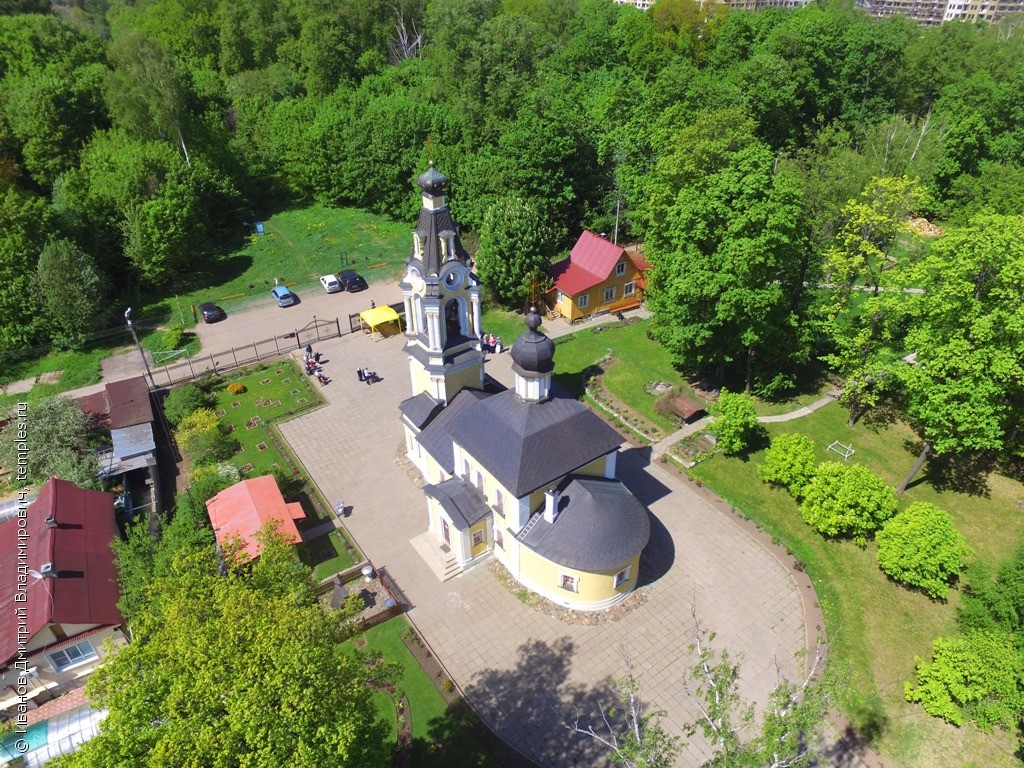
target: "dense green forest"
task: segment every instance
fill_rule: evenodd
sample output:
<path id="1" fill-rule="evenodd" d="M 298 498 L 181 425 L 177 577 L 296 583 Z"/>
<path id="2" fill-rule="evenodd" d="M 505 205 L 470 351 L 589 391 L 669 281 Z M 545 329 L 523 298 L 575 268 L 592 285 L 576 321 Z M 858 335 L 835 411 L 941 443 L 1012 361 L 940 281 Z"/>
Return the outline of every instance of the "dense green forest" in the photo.
<path id="1" fill-rule="evenodd" d="M 1011 23 L 990 27 L 957 23 L 926 29 L 899 18 L 879 20 L 838 4 L 789 12 L 732 13 L 688 0 L 661 0 L 649 14 L 603 0 L 384 0 L 79 1 L 50 14 L 40 0 L 10 0 L 0 22 L 0 352 L 49 341 L 72 347 L 97 326 L 106 327 L 103 298 L 139 291 L 200 284 L 225 232 L 235 232 L 254 207 L 313 199 L 412 220 L 416 204 L 411 178 L 432 158 L 449 176 L 464 226 L 479 233 L 495 203 L 531 206 L 564 248 L 583 227 L 610 232 L 621 208 L 620 236 L 648 240 L 654 255 L 674 253 L 682 241 L 727 260 L 749 248 L 766 255 L 747 277 L 778 286 L 750 300 L 770 321 L 754 344 L 745 344 L 762 387 L 808 355 L 817 338 L 802 322 L 813 298 L 801 286 L 821 273 L 822 259 L 846 220 L 842 207 L 876 177 L 911 177 L 925 190 L 915 212 L 960 224 L 978 212 L 1016 213 L 1024 195 L 1024 32 Z M 700 343 L 664 335 L 703 364 L 743 357 L 744 352 Z M 762 233 L 730 251 L 728 240 L 756 228 Z"/>

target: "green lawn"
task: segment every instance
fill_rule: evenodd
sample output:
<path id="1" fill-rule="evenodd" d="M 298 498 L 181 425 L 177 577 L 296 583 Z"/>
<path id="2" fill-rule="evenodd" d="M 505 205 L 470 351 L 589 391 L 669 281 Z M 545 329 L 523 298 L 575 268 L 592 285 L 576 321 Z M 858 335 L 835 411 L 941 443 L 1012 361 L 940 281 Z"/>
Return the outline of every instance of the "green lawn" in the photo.
<path id="1" fill-rule="evenodd" d="M 408 697 L 414 742 L 412 766 L 443 765 L 447 768 L 465 768 L 494 767 L 495 763 L 472 733 L 453 716 L 447 704 L 433 683 L 406 647 L 401 638 L 410 625 L 403 617 L 396 617 L 367 631 L 363 636 L 367 642 L 366 650 L 380 651 L 388 662 L 397 663 L 403 672 L 397 686 Z M 384 717 L 394 724 L 395 710 L 389 699 L 376 698 L 376 702 Z M 434 742 L 442 744 L 443 758 L 428 758 L 428 745 Z"/>
<path id="2" fill-rule="evenodd" d="M 355 560 L 347 550 L 348 542 L 338 530 L 316 539 L 296 546 L 301 562 L 313 569 L 313 576 L 318 581 L 325 579 L 349 568 L 355 564 Z"/>
<path id="3" fill-rule="evenodd" d="M 663 381 L 675 387 L 679 393 L 694 396 L 683 376 L 673 367 L 671 354 L 662 346 L 647 337 L 648 320 L 627 324 L 613 324 L 584 329 L 558 340 L 555 356 L 555 377 L 561 385 L 577 396 L 582 394 L 588 376 L 601 371 L 591 368 L 601 358 L 611 354 L 611 361 L 602 365 L 604 372 L 604 386 L 616 397 L 647 421 L 655 425 L 663 432 L 671 432 L 681 427 L 678 419 L 664 417 L 655 412 L 654 405 L 657 398 L 644 390 L 653 383 Z"/>
<path id="4" fill-rule="evenodd" d="M 865 734 L 873 736 L 879 749 L 904 768 L 929 768 L 973 765 L 1006 766 L 1019 764 L 1012 758 L 1012 739 L 1006 734 L 985 736 L 969 728 L 955 729 L 925 715 L 919 706 L 906 704 L 902 696 L 903 682 L 913 678 L 915 656 L 929 656 L 933 638 L 956 630 L 954 611 L 960 595 L 954 589 L 947 604 L 891 583 L 877 568 L 874 543 L 862 550 L 850 543 L 825 540 L 802 521 L 796 504 L 786 493 L 769 488 L 755 477 L 762 454 L 755 454 L 747 460 L 717 456 L 693 468 L 690 472 L 775 536 L 797 555 L 813 578 L 826 614 L 832 661 L 848 672 L 851 684 L 842 692 L 840 704 Z M 909 488 L 902 504 L 924 499 L 949 511 L 978 557 L 996 564 L 1012 553 L 1024 529 L 1018 505 L 1024 494 L 1021 484 L 998 475 L 988 475 L 986 495 L 943 488 L 941 478 L 929 476 Z M 795 430 L 815 440 L 819 459 L 842 460 L 825 447 L 836 439 L 852 445 L 857 453 L 849 461 L 864 464 L 894 485 L 911 466 L 915 457 L 910 429 L 900 423 L 873 427 L 859 422 L 852 430 L 847 425 L 848 411 L 835 403 L 793 422 L 766 425 L 772 436 Z"/>
<path id="5" fill-rule="evenodd" d="M 524 317 L 521 313 L 509 311 L 497 306 L 491 306 L 484 309 L 481 319 L 482 329 L 484 333 L 497 335 L 502 341 L 503 347 L 511 347 L 514 342 L 526 329 Z"/>
<path id="6" fill-rule="evenodd" d="M 269 474 L 276 469 L 287 471 L 288 465 L 266 427 L 266 423 L 273 419 L 319 405 L 322 401 L 322 397 L 308 378 L 291 359 L 281 359 L 260 370 L 245 369 L 229 375 L 215 391 L 217 398 L 216 408 L 223 423 L 233 429 L 232 434 L 242 445 L 243 449 L 232 461 L 250 476 Z M 230 383 L 240 383 L 246 390 L 238 395 L 231 394 L 227 388 Z"/>
<path id="7" fill-rule="evenodd" d="M 269 292 L 276 276 L 299 293 L 308 289 L 322 290 L 318 283 L 320 275 L 338 272 L 341 268 L 353 268 L 371 282 L 400 277 L 402 264 L 411 249 L 410 226 L 352 208 L 332 208 L 314 204 L 305 207 L 291 208 L 273 213 L 264 220 L 265 235 L 248 234 L 241 242 L 210 262 L 180 294 L 143 296 L 141 300 L 143 316 L 192 325 L 191 306 L 214 300 L 230 313 L 254 302 L 270 302 Z M 341 264 L 341 251 L 346 251 L 346 263 Z"/>

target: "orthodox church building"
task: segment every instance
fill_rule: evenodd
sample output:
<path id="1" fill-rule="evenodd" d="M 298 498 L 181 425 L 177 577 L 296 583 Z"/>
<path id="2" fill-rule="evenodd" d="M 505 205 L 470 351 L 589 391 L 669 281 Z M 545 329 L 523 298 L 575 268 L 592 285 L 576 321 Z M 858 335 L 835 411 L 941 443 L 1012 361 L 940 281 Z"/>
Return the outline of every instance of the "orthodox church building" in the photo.
<path id="1" fill-rule="evenodd" d="M 526 315 L 526 329 L 511 348 L 515 388 L 496 392 L 485 380 L 480 324 L 480 287 L 445 199 L 447 178 L 432 167 L 418 178 L 423 203 L 402 285 L 406 313 L 405 352 L 409 361 L 413 396 L 400 404 L 407 454 L 424 477 L 429 529 L 440 548 L 451 553 L 461 570 L 493 554 L 523 586 L 563 606 L 587 610 L 607 608 L 625 598 L 638 583 L 640 555 L 651 533 L 647 510 L 616 477 L 616 457 L 623 438 L 581 403 L 552 389 L 555 344 L 539 330 L 542 318 L 533 310 Z"/>

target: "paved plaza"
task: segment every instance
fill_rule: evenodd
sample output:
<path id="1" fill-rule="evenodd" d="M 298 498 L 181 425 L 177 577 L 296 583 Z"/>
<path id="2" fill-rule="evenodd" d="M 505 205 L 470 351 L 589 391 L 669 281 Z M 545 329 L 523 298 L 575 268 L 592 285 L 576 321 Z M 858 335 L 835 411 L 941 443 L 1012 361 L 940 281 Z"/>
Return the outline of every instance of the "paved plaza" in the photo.
<path id="1" fill-rule="evenodd" d="M 814 638 L 816 627 L 805 630 L 803 600 L 813 603 L 813 594 L 784 560 L 715 500 L 657 462 L 649 462 L 650 448 L 622 450 L 618 474 L 652 513 L 652 538 L 641 563 L 641 584 L 646 584 L 647 601 L 618 619 L 594 625 L 569 624 L 521 603 L 484 564 L 442 584 L 409 542 L 426 530 L 426 503 L 417 485 L 395 458 L 405 452 L 397 405 L 412 394 L 401 335 L 376 342 L 358 333 L 320 344 L 332 382 L 323 389 L 329 405 L 280 425 L 282 432 L 330 504 L 341 498 L 352 511 L 344 523 L 365 555 L 392 575 L 411 602 L 410 618 L 479 714 L 506 741 L 543 766 L 587 766 L 605 763 L 603 748 L 565 729 L 577 709 L 585 720 L 613 700 L 605 680 L 623 673 L 622 649 L 627 648 L 642 676 L 642 699 L 667 713 L 666 725 L 677 733 L 697 715 L 682 686 L 694 662 L 692 606 L 704 628 L 717 633 L 712 647 L 742 661 L 740 685 L 742 696 L 762 701 L 776 682 L 776 662 L 791 678 L 802 674 L 803 660 L 795 658 Z M 505 353 L 490 358 L 487 373 L 508 386 L 512 383 L 509 356 Z M 708 755 L 700 738 L 694 736 L 685 750 L 680 764 L 697 765 Z M 367 366 L 379 373 L 384 381 L 369 386 L 357 380 L 355 369 Z"/>

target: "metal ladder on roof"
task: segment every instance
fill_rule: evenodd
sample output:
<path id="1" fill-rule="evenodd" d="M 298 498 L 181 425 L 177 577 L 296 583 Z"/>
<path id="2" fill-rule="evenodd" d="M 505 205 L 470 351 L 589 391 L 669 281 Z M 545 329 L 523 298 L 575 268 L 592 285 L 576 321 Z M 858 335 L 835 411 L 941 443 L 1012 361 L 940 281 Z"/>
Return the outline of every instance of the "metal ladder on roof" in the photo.
<path id="1" fill-rule="evenodd" d="M 531 516 L 526 525 L 517 533 L 515 537 L 518 541 L 522 541 L 528 534 L 543 515 L 543 509 Z"/>

